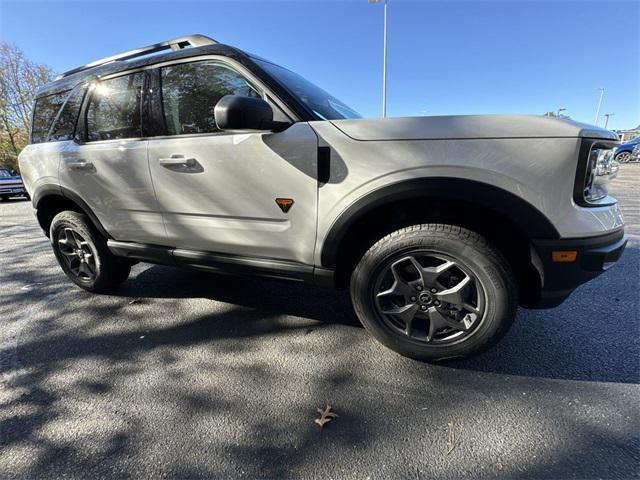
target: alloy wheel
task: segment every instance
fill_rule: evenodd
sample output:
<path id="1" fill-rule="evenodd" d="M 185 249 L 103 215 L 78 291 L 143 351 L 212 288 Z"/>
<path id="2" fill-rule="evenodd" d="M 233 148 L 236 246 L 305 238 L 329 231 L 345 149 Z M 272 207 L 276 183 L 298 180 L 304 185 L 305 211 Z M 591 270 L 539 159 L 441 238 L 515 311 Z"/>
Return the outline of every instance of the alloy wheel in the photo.
<path id="1" fill-rule="evenodd" d="M 626 163 L 630 161 L 631 156 L 630 152 L 621 152 L 616 156 L 616 160 L 620 163 Z"/>
<path id="2" fill-rule="evenodd" d="M 486 306 L 485 290 L 477 276 L 458 260 L 441 252 L 425 251 L 416 251 L 392 261 L 380 271 L 374 283 L 374 302 L 377 312 L 387 327 L 399 334 L 422 343 L 443 345 L 459 342 L 473 333 L 483 320 Z"/>
<path id="3" fill-rule="evenodd" d="M 81 280 L 88 281 L 94 280 L 96 275 L 96 260 L 94 252 L 89 242 L 79 233 L 71 228 L 66 227 L 59 231 L 57 240 L 58 248 L 70 272 Z"/>

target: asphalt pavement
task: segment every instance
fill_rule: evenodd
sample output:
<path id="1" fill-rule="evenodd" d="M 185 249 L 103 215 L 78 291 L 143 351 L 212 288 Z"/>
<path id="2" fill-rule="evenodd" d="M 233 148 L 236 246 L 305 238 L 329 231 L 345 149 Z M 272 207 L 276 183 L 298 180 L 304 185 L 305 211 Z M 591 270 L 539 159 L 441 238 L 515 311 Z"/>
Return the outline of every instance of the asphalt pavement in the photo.
<path id="1" fill-rule="evenodd" d="M 128 281 L 113 295 L 91 295 L 67 282 L 34 218 L 29 201 L 11 200 L 0 204 L 0 478 L 124 478 L 175 477 L 256 478 L 640 478 L 640 199 L 640 164 L 624 165 L 613 187 L 625 214 L 630 243 L 619 264 L 596 280 L 579 288 L 560 308 L 544 311 L 519 310 L 513 329 L 497 347 L 476 358 L 436 366 L 399 357 L 370 338 L 354 316 L 346 293 L 283 282 L 213 275 L 144 264 L 137 265 Z M 317 408 L 329 405 L 340 416 L 321 429 L 314 425 Z"/>

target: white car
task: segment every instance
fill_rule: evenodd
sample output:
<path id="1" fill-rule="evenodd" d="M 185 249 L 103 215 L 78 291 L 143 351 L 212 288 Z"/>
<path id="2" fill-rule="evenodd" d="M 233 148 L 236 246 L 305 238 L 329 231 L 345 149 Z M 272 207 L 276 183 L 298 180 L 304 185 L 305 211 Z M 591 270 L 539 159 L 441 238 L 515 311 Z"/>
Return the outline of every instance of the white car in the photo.
<path id="1" fill-rule="evenodd" d="M 618 143 L 614 133 L 594 126 L 538 116 L 462 116 L 362 119 L 353 109 L 288 69 L 197 34 L 122 53 L 72 70 L 38 91 L 30 143 L 19 156 L 20 166 L 38 218 L 62 269 L 76 285 L 93 292 L 109 291 L 127 279 L 132 263 L 141 261 L 206 269 L 218 272 L 255 275 L 349 288 L 356 313 L 373 336 L 402 355 L 427 360 L 473 355 L 499 341 L 514 320 L 517 305 L 543 309 L 560 304 L 577 286 L 599 275 L 619 258 L 626 244 L 622 217 L 615 199 L 606 193 L 615 173 L 612 150 Z"/>

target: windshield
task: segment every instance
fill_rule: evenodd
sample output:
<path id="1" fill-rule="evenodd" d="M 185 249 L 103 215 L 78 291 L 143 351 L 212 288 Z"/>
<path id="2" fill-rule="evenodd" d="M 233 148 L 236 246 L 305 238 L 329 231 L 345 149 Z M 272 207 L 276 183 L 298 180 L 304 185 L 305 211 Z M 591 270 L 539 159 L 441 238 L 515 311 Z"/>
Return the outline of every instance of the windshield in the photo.
<path id="1" fill-rule="evenodd" d="M 362 118 L 359 114 L 339 100 L 317 86 L 295 73 L 282 67 L 261 59 L 253 57 L 254 61 L 270 74 L 279 80 L 282 85 L 294 96 L 308 107 L 318 117 L 325 120 L 336 120 L 341 119 Z"/>

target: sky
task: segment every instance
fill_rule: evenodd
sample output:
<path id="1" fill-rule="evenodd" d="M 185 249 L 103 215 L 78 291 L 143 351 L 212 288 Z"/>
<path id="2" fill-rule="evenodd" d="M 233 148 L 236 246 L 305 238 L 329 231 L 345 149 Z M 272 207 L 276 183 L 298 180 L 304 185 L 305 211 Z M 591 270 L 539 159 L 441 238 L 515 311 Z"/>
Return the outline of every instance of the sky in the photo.
<path id="1" fill-rule="evenodd" d="M 640 1 L 472 1 L 414 1 L 388 0 L 388 116 L 524 113 L 540 114 L 561 108 L 575 120 L 594 124 L 600 88 L 605 88 L 599 125 L 604 126 L 603 114 L 611 112 L 608 129 L 632 128 L 640 124 Z M 381 115 L 383 4 L 367 4 L 367 0 L 319 1 L 176 1 L 46 2 L 0 0 L 0 39 L 17 44 L 31 60 L 47 64 L 59 72 L 123 51 L 186 34 L 201 33 L 258 55 L 298 72 L 369 118 Z"/>

